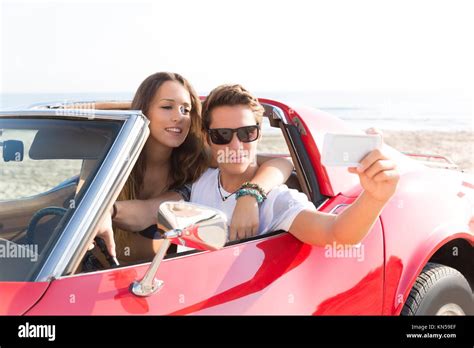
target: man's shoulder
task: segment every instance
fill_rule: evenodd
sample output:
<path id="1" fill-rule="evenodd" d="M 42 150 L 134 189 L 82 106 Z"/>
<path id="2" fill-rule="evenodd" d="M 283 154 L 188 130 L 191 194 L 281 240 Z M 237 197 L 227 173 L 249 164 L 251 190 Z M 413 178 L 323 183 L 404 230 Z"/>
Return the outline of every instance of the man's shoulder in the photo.
<path id="1" fill-rule="evenodd" d="M 277 230 L 284 230 L 288 231 L 295 218 L 302 210 L 313 210 L 315 209 L 314 205 L 310 202 L 305 194 L 297 190 L 288 188 L 286 185 L 279 185 L 269 192 L 262 206 L 261 216 L 264 224 L 259 233 L 264 233 Z"/>
<path id="2" fill-rule="evenodd" d="M 212 195 L 213 187 L 217 187 L 218 170 L 214 168 L 210 168 L 205 171 L 197 181 L 193 183 L 191 190 L 191 194 L 190 201 L 197 203 L 204 204 L 208 198 Z"/>
<path id="3" fill-rule="evenodd" d="M 198 180 L 207 180 L 215 176 L 217 177 L 218 169 L 216 168 L 208 168 L 201 176 Z"/>
<path id="4" fill-rule="evenodd" d="M 209 184 L 216 180 L 217 178 L 218 169 L 214 168 L 209 168 L 201 175 L 197 181 L 193 183 L 192 188 L 195 189 L 204 185 Z"/>
<path id="5" fill-rule="evenodd" d="M 267 197 L 267 201 L 277 203 L 282 203 L 291 201 L 291 204 L 298 203 L 306 204 L 310 203 L 306 195 L 298 190 L 289 188 L 287 185 L 283 184 L 274 188 L 268 193 Z"/>
<path id="6" fill-rule="evenodd" d="M 268 194 L 267 197 L 271 197 L 286 196 L 286 195 L 291 196 L 297 196 L 301 195 L 306 198 L 306 195 L 298 190 L 289 188 L 286 184 L 281 184 L 272 189 Z"/>

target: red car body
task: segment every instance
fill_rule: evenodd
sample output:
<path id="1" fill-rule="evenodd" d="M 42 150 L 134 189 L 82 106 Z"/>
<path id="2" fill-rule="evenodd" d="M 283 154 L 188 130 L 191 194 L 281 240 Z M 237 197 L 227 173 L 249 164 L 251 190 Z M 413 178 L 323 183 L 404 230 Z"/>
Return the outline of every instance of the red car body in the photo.
<path id="1" fill-rule="evenodd" d="M 150 264 L 145 264 L 63 277 L 48 282 L 0 283 L 0 315 L 137 315 L 230 314 L 373 315 L 399 315 L 417 277 L 427 262 L 445 252 L 444 247 L 459 244 L 474 246 L 474 220 L 472 206 L 474 183 L 472 177 L 458 171 L 429 168 L 389 147 L 390 153 L 397 162 L 401 177 L 396 194 L 386 206 L 373 228 L 360 244 L 351 248 L 354 257 L 338 257 L 337 253 L 328 256 L 326 248 L 305 245 L 286 232 L 267 236 L 214 251 L 207 251 L 164 259 L 156 276 L 164 281 L 163 289 L 148 297 L 138 297 L 131 293 L 130 284 L 143 276 Z M 326 168 L 320 162 L 320 152 L 325 132 L 355 132 L 352 128 L 341 120 L 323 112 L 304 108 L 293 108 L 278 102 L 262 99 L 262 102 L 279 107 L 284 111 L 288 123 L 298 127 L 322 194 L 329 197 L 318 210 L 339 213 L 362 192 L 357 177 L 343 168 Z M 464 268 L 472 273 L 472 264 Z"/>

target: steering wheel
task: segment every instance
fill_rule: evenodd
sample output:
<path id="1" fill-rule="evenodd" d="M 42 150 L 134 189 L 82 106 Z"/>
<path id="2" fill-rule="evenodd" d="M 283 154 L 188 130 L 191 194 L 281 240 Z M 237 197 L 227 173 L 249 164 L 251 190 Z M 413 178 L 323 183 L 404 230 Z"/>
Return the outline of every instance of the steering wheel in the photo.
<path id="1" fill-rule="evenodd" d="M 66 208 L 52 206 L 41 209 L 34 214 L 29 223 L 26 232 L 28 243 L 33 244 L 35 243 L 35 230 L 40 220 L 44 217 L 49 215 L 53 215 L 62 217 L 66 214 L 67 210 Z M 108 252 L 104 242 L 101 238 L 97 237 L 95 239 L 96 244 L 101 252 L 103 253 L 107 261 L 112 268 L 118 267 L 118 265 Z M 97 268 L 100 263 L 90 251 L 88 251 L 85 259 L 88 264 L 88 267 Z"/>
<path id="2" fill-rule="evenodd" d="M 50 215 L 54 215 L 63 217 L 67 211 L 67 208 L 52 206 L 41 209 L 34 214 L 29 223 L 27 229 L 26 236 L 27 234 L 27 239 L 30 244 L 34 244 L 35 240 L 34 235 L 35 230 L 40 220 L 44 217 Z"/>

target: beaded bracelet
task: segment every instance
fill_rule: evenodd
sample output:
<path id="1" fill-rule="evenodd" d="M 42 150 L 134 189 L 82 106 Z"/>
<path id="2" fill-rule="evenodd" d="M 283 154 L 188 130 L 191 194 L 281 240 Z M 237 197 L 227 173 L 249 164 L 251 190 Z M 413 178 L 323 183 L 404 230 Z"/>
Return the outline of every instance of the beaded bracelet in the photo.
<path id="1" fill-rule="evenodd" d="M 258 191 L 263 198 L 264 200 L 267 197 L 265 192 L 262 187 L 257 184 L 249 182 L 244 182 L 246 183 L 242 184 L 240 188 L 243 189 L 253 189 Z"/>
<path id="2" fill-rule="evenodd" d="M 236 199 L 237 199 L 244 196 L 250 196 L 254 197 L 257 201 L 257 203 L 261 204 L 266 198 L 267 197 L 263 197 L 259 191 L 255 189 L 244 188 L 240 188 L 236 193 Z"/>

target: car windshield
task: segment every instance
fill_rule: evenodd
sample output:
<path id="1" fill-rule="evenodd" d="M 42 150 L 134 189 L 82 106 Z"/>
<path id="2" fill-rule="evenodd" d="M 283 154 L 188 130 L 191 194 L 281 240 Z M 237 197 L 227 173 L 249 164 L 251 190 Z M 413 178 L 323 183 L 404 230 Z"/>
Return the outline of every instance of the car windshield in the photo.
<path id="1" fill-rule="evenodd" d="M 122 123 L 118 121 L 33 118 L 15 117 L 17 118 L 0 118 L 0 281 L 24 281 L 32 278 L 41 266 L 79 204 L 88 186 L 109 150 L 120 129 Z"/>

